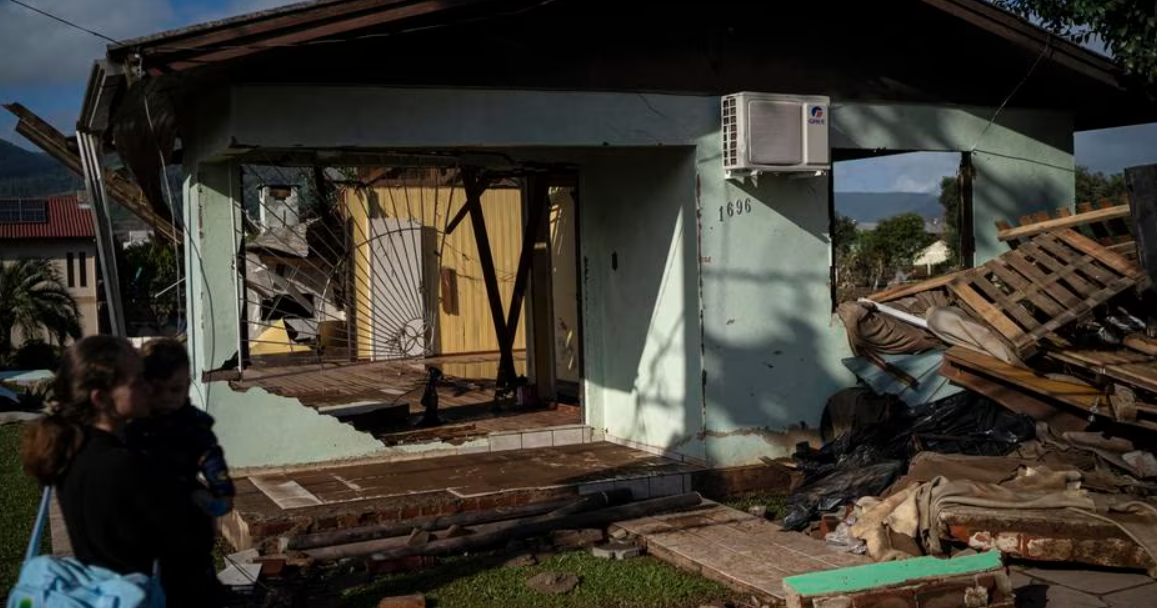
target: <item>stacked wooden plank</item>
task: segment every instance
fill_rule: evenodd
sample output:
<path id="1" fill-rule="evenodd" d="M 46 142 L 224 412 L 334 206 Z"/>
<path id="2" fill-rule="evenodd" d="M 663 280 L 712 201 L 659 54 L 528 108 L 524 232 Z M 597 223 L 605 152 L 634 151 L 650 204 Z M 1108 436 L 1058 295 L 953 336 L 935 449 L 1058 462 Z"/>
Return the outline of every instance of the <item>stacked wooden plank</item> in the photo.
<path id="1" fill-rule="evenodd" d="M 915 284 L 895 287 L 866 298 L 876 303 L 888 303 L 933 294 L 957 307 L 988 328 L 1021 360 L 1011 363 L 977 350 L 956 346 L 947 350 L 940 373 L 952 382 L 1000 402 L 1007 407 L 1069 431 L 1084 427 L 1092 420 L 1101 419 L 1157 432 L 1157 337 L 1147 334 L 1157 333 L 1157 308 L 1148 275 L 1139 263 L 1138 243 L 1133 239 L 1130 204 L 1105 201 L 1098 205 L 1080 205 L 1073 211 L 1042 212 L 1021 217 L 1016 228 L 1004 221 L 997 223 L 999 239 L 1010 245 L 1010 250 L 980 266 Z M 1089 345 L 1088 334 L 1076 330 L 1127 301 L 1149 327 L 1132 327 L 1117 338 Z"/>
<path id="2" fill-rule="evenodd" d="M 1014 249 L 1031 237 L 1054 230 L 1067 229 L 1075 230 L 1113 251 L 1135 262 L 1138 256 L 1136 241 L 1129 221 L 1131 209 L 1127 198 L 1117 200 L 1103 199 L 1095 204 L 1088 202 L 1079 204 L 1074 209 L 1062 208 L 1051 211 L 1041 211 L 1020 217 L 1015 228 L 1006 220 L 996 221 L 998 239 Z"/>

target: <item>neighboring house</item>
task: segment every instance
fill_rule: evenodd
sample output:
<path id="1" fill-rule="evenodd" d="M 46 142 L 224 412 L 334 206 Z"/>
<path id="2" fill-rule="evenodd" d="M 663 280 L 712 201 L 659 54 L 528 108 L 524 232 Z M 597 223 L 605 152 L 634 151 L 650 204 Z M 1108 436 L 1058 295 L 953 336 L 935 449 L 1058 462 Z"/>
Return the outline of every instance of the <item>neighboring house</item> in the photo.
<path id="1" fill-rule="evenodd" d="M 1122 73 L 1106 59 L 979 0 L 899 0 L 887 3 L 750 3 L 733 0 L 666 4 L 634 13 L 609 0 L 367 2 L 319 0 L 115 44 L 94 70 L 79 128 L 114 139 L 134 175 L 155 174 L 158 150 L 168 158 L 178 140 L 184 171 L 188 341 L 194 365 L 194 401 L 214 415 L 226 449 L 238 466 L 274 465 L 396 453 L 352 428 L 262 390 L 237 391 L 207 372 L 235 369 L 246 317 L 237 303 L 241 164 L 277 161 L 288 165 L 361 166 L 441 159 L 456 166 L 504 167 L 521 173 L 564 174 L 575 180 L 576 263 L 568 296 L 530 288 L 529 308 L 578 307 L 561 345 L 576 347 L 584 424 L 607 439 L 717 468 L 791 454 L 797 442 L 814 438 L 827 397 L 856 381 L 840 361 L 850 355 L 843 327 L 831 314 L 831 174 L 764 175 L 756 182 L 726 178 L 720 95 L 743 91 L 829 96 L 831 104 L 798 113 L 829 128 L 829 145 L 820 151 L 837 161 L 896 151 L 960 151 L 975 174 L 970 204 L 977 264 L 1002 253 L 993 222 L 1074 200 L 1074 132 L 1157 121 L 1155 104 L 1124 89 Z M 528 361 L 552 343 L 528 335 Z M 442 443 L 408 448 L 460 452 Z M 534 333 L 550 329 L 534 311 Z M 147 130 L 146 116 L 164 117 Z"/>
<path id="2" fill-rule="evenodd" d="M 123 248 L 139 245 L 150 242 L 153 237 L 153 230 L 129 230 L 121 243 Z"/>
<path id="3" fill-rule="evenodd" d="M 914 267 L 924 266 L 926 274 L 930 275 L 932 271 L 932 267 L 944 263 L 948 261 L 950 254 L 950 250 L 947 243 L 943 240 L 937 240 L 920 252 L 915 258 L 913 262 Z"/>
<path id="4" fill-rule="evenodd" d="M 71 194 L 37 199 L 0 199 L 0 261 L 28 258 L 46 258 L 54 263 L 80 310 L 83 335 L 96 334 L 99 330 L 99 315 L 96 242 L 91 210 L 80 203 L 77 195 Z M 17 345 L 23 343 L 24 337 L 17 334 L 12 342 Z"/>

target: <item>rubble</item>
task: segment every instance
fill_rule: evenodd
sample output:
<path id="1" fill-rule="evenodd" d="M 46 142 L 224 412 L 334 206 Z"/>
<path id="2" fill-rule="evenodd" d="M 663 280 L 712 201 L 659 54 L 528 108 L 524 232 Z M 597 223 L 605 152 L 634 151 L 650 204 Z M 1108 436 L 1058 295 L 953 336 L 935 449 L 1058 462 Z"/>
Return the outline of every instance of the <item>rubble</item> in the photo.
<path id="1" fill-rule="evenodd" d="M 835 551 L 865 550 L 876 562 L 947 559 L 963 550 L 979 550 L 1013 559 L 1074 563 L 1142 570 L 1157 578 L 1157 459 L 1151 451 L 1157 437 L 1157 293 L 1140 261 L 1154 257 L 1138 243 L 1103 226 L 1130 217 L 1129 206 L 1025 217 L 1017 228 L 998 222 L 998 238 L 1011 249 L 980 266 L 911 285 L 898 286 L 838 307 L 854 357 L 843 362 L 865 383 L 831 396 L 821 430 L 826 445 L 817 450 L 803 445 L 790 459 L 804 480 L 791 494 L 785 528 L 802 531 L 824 514 L 839 508 L 831 523 L 824 515 L 823 536 Z M 945 605 L 995 605 L 1011 599 L 1002 591 L 961 581 Z M 797 595 L 791 606 L 862 605 L 839 594 Z M 898 605 L 924 606 L 917 590 L 890 598 Z M 845 570 L 825 573 L 841 579 Z"/>

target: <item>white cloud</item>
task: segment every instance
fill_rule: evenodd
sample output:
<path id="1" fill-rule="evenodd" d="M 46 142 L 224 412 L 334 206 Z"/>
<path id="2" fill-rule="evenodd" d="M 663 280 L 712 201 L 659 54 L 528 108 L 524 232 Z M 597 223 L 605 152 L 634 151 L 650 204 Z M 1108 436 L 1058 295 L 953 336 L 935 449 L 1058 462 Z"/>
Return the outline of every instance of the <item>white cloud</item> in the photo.
<path id="1" fill-rule="evenodd" d="M 913 175 L 905 174 L 897 177 L 892 186 L 892 191 L 899 192 L 928 193 L 939 192 L 940 186 L 941 176 Z"/>
<path id="2" fill-rule="evenodd" d="M 6 89 L 32 85 L 71 83 L 86 78 L 94 60 L 103 56 L 108 42 L 10 2 L 0 2 L 0 58 L 0 87 Z M 115 5 L 99 0 L 28 0 L 28 4 L 82 26 L 118 40 L 140 36 L 164 28 L 172 18 L 173 12 L 168 0 L 116 0 Z"/>

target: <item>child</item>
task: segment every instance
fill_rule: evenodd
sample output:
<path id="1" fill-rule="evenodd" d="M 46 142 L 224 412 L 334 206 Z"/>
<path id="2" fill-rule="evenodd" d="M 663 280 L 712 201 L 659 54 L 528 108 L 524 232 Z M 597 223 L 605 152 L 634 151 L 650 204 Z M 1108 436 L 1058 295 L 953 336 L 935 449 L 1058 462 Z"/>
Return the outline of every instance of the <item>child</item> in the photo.
<path id="1" fill-rule="evenodd" d="M 190 382 L 190 364 L 184 344 L 174 339 L 157 339 L 146 343 L 142 350 L 144 361 L 143 375 L 152 388 L 152 415 L 128 426 L 128 445 L 154 458 L 161 467 L 176 475 L 189 491 L 193 500 L 211 517 L 221 517 L 230 511 L 235 491 L 222 450 L 212 429 L 214 421 L 210 415 L 192 405 L 188 397 Z"/>
<path id="2" fill-rule="evenodd" d="M 198 547 L 185 558 L 202 582 L 200 592 L 218 604 L 225 602 L 229 596 L 217 578 L 212 553 L 216 539 L 216 531 L 213 518 L 223 516 L 232 509 L 234 487 L 226 465 L 223 452 L 212 429 L 214 418 L 191 404 L 188 397 L 190 385 L 190 363 L 184 344 L 174 339 L 156 339 L 143 346 L 143 378 L 152 388 L 151 416 L 130 423 L 126 430 L 126 443 L 130 448 L 143 454 L 165 473 L 174 477 L 195 505 L 188 506 L 201 517 L 193 532 L 199 539 Z"/>

